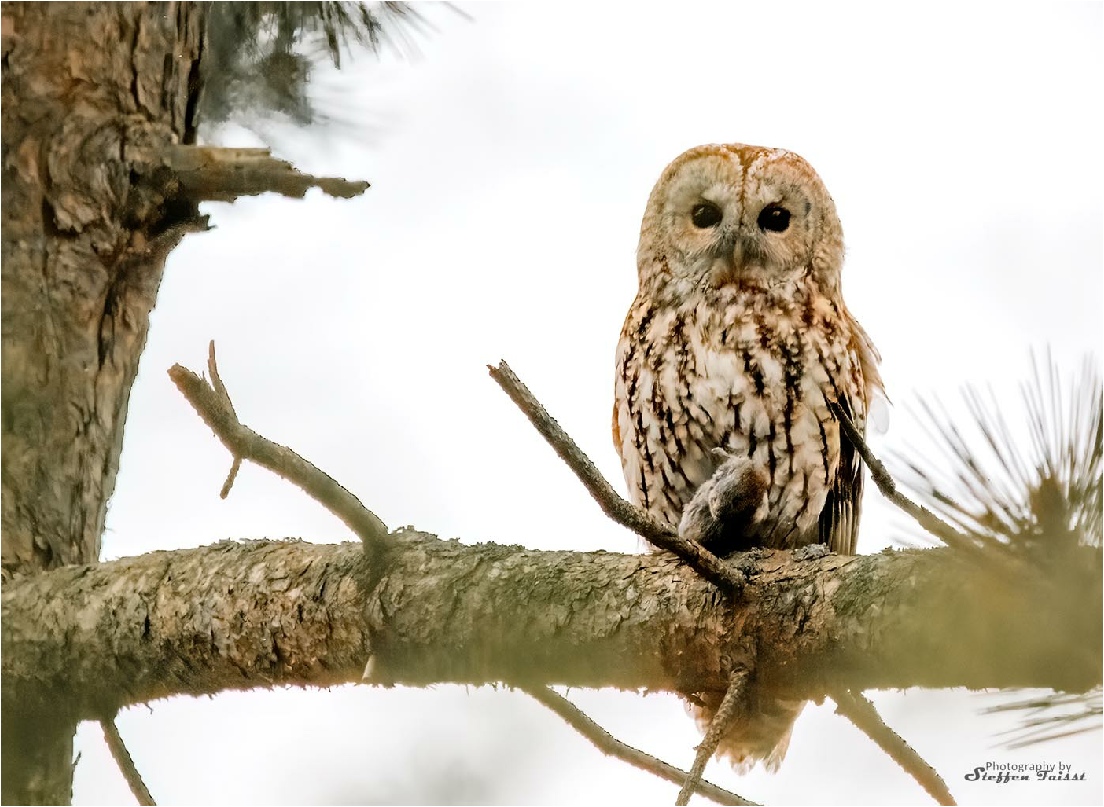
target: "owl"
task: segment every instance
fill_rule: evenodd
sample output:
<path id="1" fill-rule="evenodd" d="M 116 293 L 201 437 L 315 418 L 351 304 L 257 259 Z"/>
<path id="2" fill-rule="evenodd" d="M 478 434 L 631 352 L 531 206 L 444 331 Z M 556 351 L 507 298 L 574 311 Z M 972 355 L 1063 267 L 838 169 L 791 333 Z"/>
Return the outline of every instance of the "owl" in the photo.
<path id="1" fill-rule="evenodd" d="M 876 348 L 843 303 L 840 280 L 844 248 L 841 228 L 832 197 L 807 161 L 786 150 L 736 144 L 700 146 L 681 154 L 662 173 L 649 198 L 642 221 L 637 257 L 639 289 L 626 318 L 617 347 L 613 433 L 632 501 L 686 536 L 689 512 L 716 502 L 706 495 L 728 465 L 741 464 L 752 482 L 737 489 L 743 499 L 713 510 L 715 529 L 690 535 L 719 556 L 756 547 L 794 548 L 818 542 L 841 554 L 854 554 L 862 491 L 861 458 L 842 435 L 827 400 L 836 400 L 863 431 L 872 394 L 881 389 Z M 744 767 L 761 759 L 777 767 L 800 704 L 772 702 L 735 729 L 720 750 Z M 721 693 L 704 693 L 693 708 L 706 720 Z"/>

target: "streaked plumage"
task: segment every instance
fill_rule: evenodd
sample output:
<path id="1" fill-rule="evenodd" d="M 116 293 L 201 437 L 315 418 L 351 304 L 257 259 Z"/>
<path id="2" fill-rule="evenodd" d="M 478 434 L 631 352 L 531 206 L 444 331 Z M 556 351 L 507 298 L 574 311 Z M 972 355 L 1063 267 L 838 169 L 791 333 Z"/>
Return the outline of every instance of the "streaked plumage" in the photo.
<path id="1" fill-rule="evenodd" d="M 702 146 L 683 153 L 666 168 L 652 192 L 643 219 L 638 253 L 639 291 L 627 315 L 618 346 L 613 430 L 632 500 L 676 529 L 685 506 L 722 461 L 714 449 L 749 458 L 768 475 L 766 503 L 755 520 L 721 533 L 708 547 L 722 555 L 756 546 L 786 549 L 819 542 L 844 555 L 854 553 L 862 489 L 861 465 L 825 403 L 825 394 L 839 400 L 862 430 L 872 390 L 880 388 L 876 350 L 844 304 L 839 287 L 844 242 L 834 203 L 818 176 L 803 159 L 788 151 L 735 144 Z M 765 741 L 733 743 L 722 749 L 741 762 L 766 756 L 779 740 L 777 727 Z"/>

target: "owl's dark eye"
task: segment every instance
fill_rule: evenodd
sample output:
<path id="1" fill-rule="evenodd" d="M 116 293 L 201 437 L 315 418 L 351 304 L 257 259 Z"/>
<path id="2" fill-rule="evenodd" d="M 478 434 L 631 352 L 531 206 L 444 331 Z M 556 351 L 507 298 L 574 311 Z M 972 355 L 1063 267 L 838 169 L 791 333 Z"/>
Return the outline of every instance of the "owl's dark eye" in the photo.
<path id="1" fill-rule="evenodd" d="M 778 205 L 769 205 L 760 212 L 757 220 L 757 224 L 761 230 L 774 232 L 783 232 L 788 228 L 790 221 L 791 214 L 787 209 Z"/>
<path id="2" fill-rule="evenodd" d="M 691 217 L 694 225 L 699 228 L 703 229 L 712 227 L 718 224 L 722 220 L 723 216 L 722 212 L 718 206 L 709 202 L 702 202 L 693 207 Z"/>

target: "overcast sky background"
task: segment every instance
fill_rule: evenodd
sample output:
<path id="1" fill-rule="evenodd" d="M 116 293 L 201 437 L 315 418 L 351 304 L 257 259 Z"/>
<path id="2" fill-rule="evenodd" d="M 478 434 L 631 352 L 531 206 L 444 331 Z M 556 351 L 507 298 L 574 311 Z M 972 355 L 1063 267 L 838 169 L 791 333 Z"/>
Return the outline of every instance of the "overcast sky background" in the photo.
<path id="1" fill-rule="evenodd" d="M 217 341 L 222 374 L 244 423 L 301 453 L 341 481 L 392 527 L 407 524 L 447 537 L 557 549 L 638 551 L 637 539 L 609 522 L 485 372 L 485 365 L 505 358 L 616 485 L 625 490 L 609 432 L 614 346 L 636 284 L 634 249 L 646 197 L 665 164 L 691 145 L 734 141 L 794 149 L 819 171 L 837 204 L 847 239 L 845 299 L 883 352 L 883 377 L 894 404 L 886 433 L 872 439 L 880 454 L 923 444 L 907 406 L 923 393 L 954 400 L 962 383 L 992 384 L 1009 418 L 1019 415 L 1016 384 L 1029 373 L 1028 349 L 1051 345 L 1063 366 L 1073 369 L 1088 352 L 1101 362 L 1103 266 L 1101 4 L 776 3 L 663 5 L 463 4 L 470 22 L 440 6 L 425 10 L 437 27 L 414 58 L 361 58 L 345 73 L 320 72 L 318 94 L 358 125 L 282 132 L 278 152 L 310 172 L 371 180 L 372 189 L 356 200 L 258 198 L 208 207 L 217 230 L 190 237 L 171 255 L 131 403 L 120 473 L 104 542 L 105 558 L 253 537 L 350 540 L 343 525 L 295 489 L 262 469 L 245 466 L 228 501 L 217 498 L 230 458 L 170 384 L 164 371 L 176 361 L 202 370 L 209 338 Z M 442 686 L 424 690 L 275 691 L 162 701 L 121 714 L 119 728 L 160 803 L 672 803 L 677 789 L 602 756 L 522 694 Z M 1099 804 L 1103 799 L 1100 732 L 1016 752 L 996 746 L 1016 718 L 978 715 L 994 695 L 910 691 L 875 694 L 885 719 L 943 774 L 961 803 Z M 780 774 L 739 776 L 713 762 L 706 777 L 762 803 L 926 803 L 919 788 L 828 704 L 806 708 Z M 678 700 L 667 696 L 573 690 L 569 696 L 616 736 L 680 766 L 688 767 L 700 736 Z M 77 804 L 130 803 L 130 796 L 93 724 L 78 731 Z M 1014 785 L 964 782 L 963 775 L 985 762 L 1065 762 L 1088 773 L 1085 783 Z M 904 534 L 903 522 L 871 491 L 858 551 L 875 552 Z M 248 131 L 227 128 L 219 144 L 255 145 Z"/>

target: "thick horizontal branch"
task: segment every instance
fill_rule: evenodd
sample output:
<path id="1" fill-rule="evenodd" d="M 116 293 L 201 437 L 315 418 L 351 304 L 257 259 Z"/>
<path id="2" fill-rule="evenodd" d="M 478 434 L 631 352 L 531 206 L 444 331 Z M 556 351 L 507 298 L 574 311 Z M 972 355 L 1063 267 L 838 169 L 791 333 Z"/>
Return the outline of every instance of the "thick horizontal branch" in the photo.
<path id="1" fill-rule="evenodd" d="M 906 551 L 856 557 L 826 556 L 795 561 L 791 553 L 761 551 L 741 559 L 750 577 L 745 597 L 736 603 L 670 556 L 537 551 L 491 544 L 465 545 L 406 530 L 391 534 L 396 543 L 386 568 L 371 568 L 359 544 L 319 545 L 297 542 L 225 542 L 200 549 L 160 552 L 89 567 L 68 567 L 6 584 L 2 593 L 2 680 L 5 705 L 13 699 L 72 698 L 80 715 L 109 717 L 118 707 L 176 694 L 201 694 L 274 685 L 329 685 L 359 680 L 371 656 L 372 682 L 409 684 L 505 682 L 521 686 L 542 684 L 697 692 L 725 690 L 742 641 L 758 646 L 756 685 L 786 696 L 819 697 L 841 687 L 868 689 L 911 687 L 1045 687 L 1078 692 L 1101 683 L 1100 584 L 1058 587 L 1033 585 L 996 589 L 947 549 Z"/>

